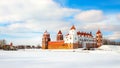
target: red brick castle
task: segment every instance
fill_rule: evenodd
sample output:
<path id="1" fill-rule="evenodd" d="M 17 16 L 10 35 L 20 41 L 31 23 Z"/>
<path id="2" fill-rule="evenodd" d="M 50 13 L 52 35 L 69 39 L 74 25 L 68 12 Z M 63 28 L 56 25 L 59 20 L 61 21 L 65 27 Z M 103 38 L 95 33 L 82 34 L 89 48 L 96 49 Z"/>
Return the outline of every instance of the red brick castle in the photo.
<path id="1" fill-rule="evenodd" d="M 59 30 L 56 38 L 56 41 L 51 41 L 50 34 L 46 31 L 44 32 L 42 40 L 42 49 L 69 49 L 84 48 L 97 48 L 101 46 L 102 44 L 102 34 L 100 30 L 99 29 L 96 33 L 96 37 L 94 38 L 91 32 L 90 33 L 84 32 L 82 32 L 78 31 L 77 33 L 75 26 L 73 25 L 70 29 L 68 35 L 67 33 L 63 39 L 63 35 L 61 31 L 62 30 Z"/>

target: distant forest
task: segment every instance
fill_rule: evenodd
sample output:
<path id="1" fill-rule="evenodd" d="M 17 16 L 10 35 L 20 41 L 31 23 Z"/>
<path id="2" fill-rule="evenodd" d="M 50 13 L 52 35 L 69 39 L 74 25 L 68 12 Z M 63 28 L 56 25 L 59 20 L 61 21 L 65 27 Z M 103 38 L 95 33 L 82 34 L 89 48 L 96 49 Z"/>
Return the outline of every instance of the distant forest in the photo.
<path id="1" fill-rule="evenodd" d="M 111 40 L 105 39 L 103 39 L 103 45 L 120 45 L 120 40 L 119 42 Z"/>

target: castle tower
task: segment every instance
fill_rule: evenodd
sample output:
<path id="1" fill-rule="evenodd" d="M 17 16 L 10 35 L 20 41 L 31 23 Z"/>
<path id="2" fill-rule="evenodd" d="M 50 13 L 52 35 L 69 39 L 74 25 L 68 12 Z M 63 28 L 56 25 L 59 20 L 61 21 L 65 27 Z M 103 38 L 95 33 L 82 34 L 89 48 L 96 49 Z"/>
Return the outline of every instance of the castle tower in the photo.
<path id="1" fill-rule="evenodd" d="M 74 48 L 78 48 L 78 38 L 75 26 L 73 25 L 70 29 L 68 34 L 66 36 L 64 40 L 65 40 L 65 44 L 66 42 L 69 46 L 69 48 L 74 49 Z"/>
<path id="2" fill-rule="evenodd" d="M 13 46 L 13 43 L 11 41 L 10 46 Z"/>
<path id="3" fill-rule="evenodd" d="M 57 41 L 59 41 L 63 40 L 63 35 L 61 31 L 60 29 L 57 35 Z"/>
<path id="4" fill-rule="evenodd" d="M 96 39 L 97 47 L 100 47 L 102 44 L 102 34 L 100 30 L 98 30 L 96 34 Z"/>
<path id="5" fill-rule="evenodd" d="M 50 40 L 50 35 L 46 30 L 43 35 L 42 42 L 42 49 L 48 49 L 48 43 L 51 39 Z"/>

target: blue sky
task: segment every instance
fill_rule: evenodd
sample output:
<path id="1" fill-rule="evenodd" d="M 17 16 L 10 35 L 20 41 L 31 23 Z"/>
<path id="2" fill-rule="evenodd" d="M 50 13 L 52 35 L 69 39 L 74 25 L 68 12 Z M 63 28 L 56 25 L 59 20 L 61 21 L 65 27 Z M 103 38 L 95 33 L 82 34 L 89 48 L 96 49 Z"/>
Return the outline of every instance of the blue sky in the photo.
<path id="1" fill-rule="evenodd" d="M 54 0 L 57 2 L 61 4 L 61 6 L 67 7 L 70 8 L 74 8 L 86 10 L 95 9 L 102 10 L 106 12 L 119 12 L 120 10 L 119 6 L 120 8 L 120 0 Z"/>
<path id="2" fill-rule="evenodd" d="M 41 44 L 42 35 L 46 29 L 51 35 L 52 40 L 55 40 L 56 36 L 56 33 L 61 29 L 64 35 L 68 33 L 69 30 L 72 25 L 75 25 L 77 29 L 77 31 L 84 31 L 88 32 L 92 31 L 94 36 L 98 29 L 102 29 L 101 30 L 103 34 L 103 37 L 111 40 L 115 40 L 119 41 L 120 39 L 120 16 L 120 0 L 16 0 L 0 0 L 0 39 L 6 39 L 8 43 L 13 42 L 15 46 L 16 45 L 24 44 L 24 45 L 28 44 L 35 45 Z"/>

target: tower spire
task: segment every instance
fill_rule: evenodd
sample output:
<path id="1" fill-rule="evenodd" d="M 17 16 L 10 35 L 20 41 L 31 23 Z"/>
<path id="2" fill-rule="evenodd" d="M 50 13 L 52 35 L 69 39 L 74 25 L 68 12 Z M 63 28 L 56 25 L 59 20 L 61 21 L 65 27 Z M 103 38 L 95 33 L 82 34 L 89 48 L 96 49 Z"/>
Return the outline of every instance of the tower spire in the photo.
<path id="1" fill-rule="evenodd" d="M 100 29 L 98 29 L 97 33 L 95 34 L 97 34 L 101 33 Z"/>
<path id="2" fill-rule="evenodd" d="M 61 30 L 59 30 L 57 36 L 57 41 L 59 41 L 63 40 L 63 36 Z"/>
<path id="3" fill-rule="evenodd" d="M 58 34 L 62 34 L 61 30 L 59 30 Z"/>
<path id="4" fill-rule="evenodd" d="M 75 26 L 73 25 L 71 28 L 71 30 L 76 30 Z"/>

